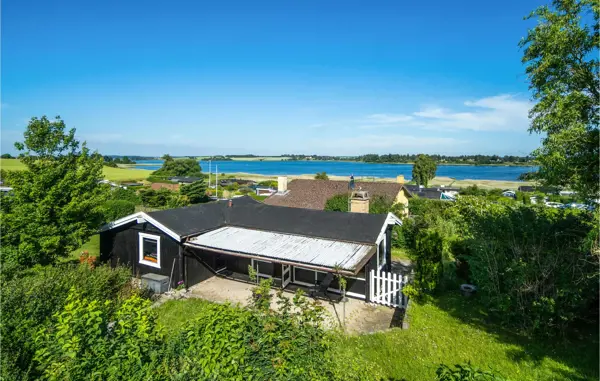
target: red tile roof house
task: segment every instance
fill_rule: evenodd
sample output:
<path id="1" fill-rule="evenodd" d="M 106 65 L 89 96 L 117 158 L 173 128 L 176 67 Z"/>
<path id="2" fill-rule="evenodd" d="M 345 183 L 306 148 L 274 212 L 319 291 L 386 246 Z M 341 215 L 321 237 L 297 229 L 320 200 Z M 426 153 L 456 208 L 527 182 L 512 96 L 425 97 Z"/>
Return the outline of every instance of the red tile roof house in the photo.
<path id="1" fill-rule="evenodd" d="M 349 194 L 349 181 L 317 180 L 296 179 L 287 184 L 287 177 L 280 177 L 278 180 L 278 191 L 263 201 L 264 203 L 269 205 L 302 208 L 317 210 L 324 210 L 326 201 L 332 197 L 341 194 Z M 354 191 L 366 191 L 369 197 L 383 196 L 391 200 L 395 203 L 401 203 L 408 207 L 408 199 L 412 195 L 403 185 L 404 180 L 403 176 L 399 176 L 397 182 L 355 182 Z M 351 202 L 351 209 L 355 206 L 359 209 L 362 202 Z M 366 207 L 368 211 L 368 203 Z"/>

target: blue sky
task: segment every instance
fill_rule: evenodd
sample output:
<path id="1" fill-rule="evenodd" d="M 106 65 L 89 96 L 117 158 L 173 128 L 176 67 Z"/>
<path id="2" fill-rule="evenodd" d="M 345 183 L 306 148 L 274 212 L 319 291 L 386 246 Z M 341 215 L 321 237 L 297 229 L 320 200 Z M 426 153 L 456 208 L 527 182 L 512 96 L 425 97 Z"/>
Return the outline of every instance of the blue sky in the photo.
<path id="1" fill-rule="evenodd" d="M 259 154 L 305 153 L 348 155 L 371 153 L 512 154 L 525 155 L 538 146 L 541 137 L 527 133 L 528 87 L 517 44 L 533 23 L 522 19 L 542 1 L 314 1 L 77 1 L 2 1 L 1 68 L 2 152 L 14 153 L 13 143 L 20 139 L 30 117 L 60 115 L 88 145 L 104 154 L 187 155 L 252 153 Z"/>

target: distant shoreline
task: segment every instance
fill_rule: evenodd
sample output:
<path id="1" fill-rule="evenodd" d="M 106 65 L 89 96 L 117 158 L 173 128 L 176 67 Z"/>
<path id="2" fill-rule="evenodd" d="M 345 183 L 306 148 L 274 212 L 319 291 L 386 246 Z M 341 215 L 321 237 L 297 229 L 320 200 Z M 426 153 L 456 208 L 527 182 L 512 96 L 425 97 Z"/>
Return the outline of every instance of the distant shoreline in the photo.
<path id="1" fill-rule="evenodd" d="M 369 162 L 350 160 L 290 160 L 286 158 L 277 159 L 279 158 L 232 158 L 232 160 L 220 160 L 226 162 L 234 161 L 235 162 L 241 162 L 245 161 L 252 162 L 258 162 L 262 161 L 269 162 L 344 162 L 353 163 L 376 164 L 411 165 L 415 164 L 412 162 Z M 481 164 L 459 163 L 437 163 L 438 166 L 463 166 L 484 167 L 488 166 L 493 167 L 534 167 L 537 165 L 533 163 L 515 163 Z M 136 166 L 152 166 L 157 164 L 143 163 L 137 164 L 123 164 L 123 166 L 128 168 Z M 207 161 L 202 158 L 196 158 L 200 161 Z M 154 160 L 160 160 L 159 158 Z"/>

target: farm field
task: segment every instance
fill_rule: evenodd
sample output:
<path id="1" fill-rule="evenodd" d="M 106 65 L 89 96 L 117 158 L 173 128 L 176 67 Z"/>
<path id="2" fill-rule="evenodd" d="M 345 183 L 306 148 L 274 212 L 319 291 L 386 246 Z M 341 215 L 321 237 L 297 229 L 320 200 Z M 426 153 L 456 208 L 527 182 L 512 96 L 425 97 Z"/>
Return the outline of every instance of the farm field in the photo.
<path id="1" fill-rule="evenodd" d="M 114 181 L 136 181 L 145 180 L 150 175 L 151 171 L 139 169 L 127 168 L 120 168 L 104 167 L 103 172 L 106 179 Z M 0 159 L 0 168 L 6 170 L 23 170 L 27 167 L 17 159 Z"/>

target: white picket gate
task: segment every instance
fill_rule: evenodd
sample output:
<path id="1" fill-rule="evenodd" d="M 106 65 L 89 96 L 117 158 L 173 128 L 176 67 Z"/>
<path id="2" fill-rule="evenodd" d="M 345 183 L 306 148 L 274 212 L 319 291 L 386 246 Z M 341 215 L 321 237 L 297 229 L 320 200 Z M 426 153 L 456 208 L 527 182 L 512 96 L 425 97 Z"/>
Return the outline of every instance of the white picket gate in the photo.
<path id="1" fill-rule="evenodd" d="M 408 301 L 407 297 L 402 292 L 403 286 L 408 283 L 408 276 L 389 272 L 379 271 L 372 270 L 370 272 L 370 285 L 369 289 L 371 302 L 394 307 L 405 308 Z"/>

